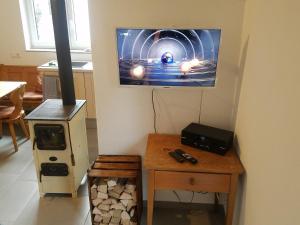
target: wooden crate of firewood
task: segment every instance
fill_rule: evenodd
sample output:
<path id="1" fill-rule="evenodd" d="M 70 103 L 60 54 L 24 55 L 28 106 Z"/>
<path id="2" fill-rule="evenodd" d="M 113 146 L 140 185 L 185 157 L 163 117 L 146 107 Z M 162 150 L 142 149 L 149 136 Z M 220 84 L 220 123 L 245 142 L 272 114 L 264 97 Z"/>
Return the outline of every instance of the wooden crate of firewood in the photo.
<path id="1" fill-rule="evenodd" d="M 142 212 L 142 180 L 141 161 L 141 157 L 136 155 L 99 155 L 89 171 L 88 169 L 88 183 L 92 225 L 140 225 L 140 221 Z"/>

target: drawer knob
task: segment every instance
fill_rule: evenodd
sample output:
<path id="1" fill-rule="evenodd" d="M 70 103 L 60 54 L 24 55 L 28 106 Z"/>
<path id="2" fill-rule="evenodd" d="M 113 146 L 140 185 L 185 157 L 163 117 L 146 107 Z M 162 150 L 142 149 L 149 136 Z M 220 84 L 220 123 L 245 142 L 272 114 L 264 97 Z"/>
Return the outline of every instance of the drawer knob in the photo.
<path id="1" fill-rule="evenodd" d="M 194 185 L 195 183 L 195 179 L 192 177 L 189 179 L 190 185 Z"/>

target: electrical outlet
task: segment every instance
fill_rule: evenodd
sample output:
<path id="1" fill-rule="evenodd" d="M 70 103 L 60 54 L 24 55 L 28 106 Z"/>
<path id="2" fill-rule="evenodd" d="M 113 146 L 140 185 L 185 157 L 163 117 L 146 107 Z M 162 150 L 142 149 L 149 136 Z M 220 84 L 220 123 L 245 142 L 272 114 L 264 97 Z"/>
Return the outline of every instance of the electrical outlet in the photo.
<path id="1" fill-rule="evenodd" d="M 11 53 L 11 58 L 16 59 L 17 59 L 21 58 L 21 54 L 19 53 Z"/>

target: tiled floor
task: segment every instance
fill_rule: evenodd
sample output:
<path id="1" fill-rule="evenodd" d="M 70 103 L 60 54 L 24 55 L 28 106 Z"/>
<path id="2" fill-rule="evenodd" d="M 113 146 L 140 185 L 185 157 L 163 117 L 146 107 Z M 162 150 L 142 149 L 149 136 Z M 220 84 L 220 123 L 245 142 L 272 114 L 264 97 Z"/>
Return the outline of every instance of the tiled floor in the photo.
<path id="1" fill-rule="evenodd" d="M 4 132 L 4 136 L 0 140 L 0 225 L 13 225 L 11 224 L 21 225 L 84 225 L 87 220 L 89 211 L 87 188 L 86 184 L 82 185 L 78 193 L 78 198 L 72 199 L 70 196 L 48 195 L 44 198 L 39 197 L 37 181 L 31 147 L 31 142 L 26 140 L 20 135 L 18 139 L 19 146 L 19 151 L 15 154 L 10 136 L 6 136 Z M 91 162 L 97 154 L 97 134 L 96 129 L 88 129 L 89 153 Z M 4 131 L 6 130 L 4 126 Z"/>
<path id="2" fill-rule="evenodd" d="M 91 225 L 89 210 L 89 203 L 87 189 L 87 184 L 81 186 L 78 192 L 78 198 L 74 199 L 69 196 L 63 195 L 47 195 L 43 198 L 39 197 L 37 181 L 30 142 L 20 137 L 18 140 L 20 147 L 17 153 L 14 152 L 10 136 L 4 135 L 0 140 L 0 225 Z M 210 207 L 206 205 L 177 203 L 167 207 L 163 204 L 158 203 L 155 208 L 154 225 L 222 225 L 224 220 L 224 212 L 216 213 L 212 212 Z M 96 129 L 88 129 L 89 154 L 91 163 L 98 153 L 97 148 L 97 134 Z M 142 224 L 146 225 L 145 212 L 142 218 Z"/>

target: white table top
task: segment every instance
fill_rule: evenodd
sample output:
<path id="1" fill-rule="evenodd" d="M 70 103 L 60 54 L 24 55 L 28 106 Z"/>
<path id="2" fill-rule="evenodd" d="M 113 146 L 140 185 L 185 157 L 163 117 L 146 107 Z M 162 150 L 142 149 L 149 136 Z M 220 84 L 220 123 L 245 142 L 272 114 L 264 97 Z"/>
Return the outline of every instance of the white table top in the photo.
<path id="1" fill-rule="evenodd" d="M 19 88 L 23 85 L 27 83 L 26 82 L 22 82 L 6 81 L 0 81 L 0 98 L 1 98 L 9 94 L 15 90 Z"/>

